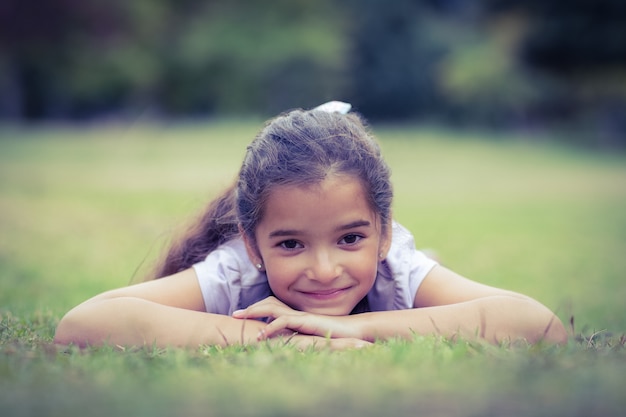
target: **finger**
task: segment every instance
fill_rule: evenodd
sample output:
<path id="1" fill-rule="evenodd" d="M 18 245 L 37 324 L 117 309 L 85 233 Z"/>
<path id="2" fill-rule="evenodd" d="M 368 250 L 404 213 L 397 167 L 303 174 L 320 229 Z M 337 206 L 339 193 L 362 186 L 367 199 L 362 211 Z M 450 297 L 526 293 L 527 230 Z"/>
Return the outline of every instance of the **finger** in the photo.
<path id="1" fill-rule="evenodd" d="M 244 309 L 237 310 L 232 313 L 233 317 L 238 318 L 254 318 L 267 317 L 269 312 L 273 309 L 272 305 L 265 300 L 255 303 Z"/>
<path id="2" fill-rule="evenodd" d="M 360 349 L 374 345 L 370 342 L 359 339 L 353 338 L 338 338 L 336 339 L 329 339 L 329 346 L 331 350 L 339 350 L 356 349 Z"/>
<path id="3" fill-rule="evenodd" d="M 242 319 L 243 318 L 262 318 L 266 317 L 275 318 L 280 316 L 284 314 L 288 314 L 292 312 L 291 310 L 286 310 L 280 306 L 268 304 L 262 305 L 254 305 L 242 310 L 238 310 L 233 313 L 233 317 Z"/>
<path id="4" fill-rule="evenodd" d="M 231 315 L 235 318 L 243 319 L 252 318 L 258 318 L 253 315 L 251 310 L 248 307 L 247 309 L 243 309 L 234 311 Z"/>
<path id="5" fill-rule="evenodd" d="M 233 312 L 233 317 L 238 318 L 259 318 L 268 317 L 275 318 L 287 314 L 293 314 L 297 312 L 273 297 L 269 297 L 254 304 L 244 309 Z"/>
<path id="6" fill-rule="evenodd" d="M 267 317 L 269 312 L 278 314 L 294 311 L 275 297 L 268 297 L 251 305 L 244 309 L 233 311 L 233 317 L 240 318 L 253 317 Z M 264 314 L 266 315 L 259 315 Z"/>
<path id="7" fill-rule="evenodd" d="M 286 330 L 303 334 L 325 337 L 330 337 L 331 335 L 329 330 L 318 325 L 319 318 L 312 315 L 302 314 L 296 315 L 283 315 L 276 318 L 272 321 L 259 332 L 258 340 L 262 340 L 282 334 Z"/>
<path id="8" fill-rule="evenodd" d="M 267 305 L 271 305 L 279 307 L 289 308 L 287 305 L 275 297 L 274 296 L 270 296 L 251 305 L 250 307 L 253 307 Z"/>

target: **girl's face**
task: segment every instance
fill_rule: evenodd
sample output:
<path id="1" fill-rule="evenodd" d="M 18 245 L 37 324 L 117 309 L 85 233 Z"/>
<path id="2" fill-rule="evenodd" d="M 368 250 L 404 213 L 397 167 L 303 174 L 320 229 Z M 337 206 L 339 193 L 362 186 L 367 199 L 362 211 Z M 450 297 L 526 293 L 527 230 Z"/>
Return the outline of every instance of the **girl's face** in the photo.
<path id="1" fill-rule="evenodd" d="M 389 235 L 383 236 L 378 215 L 372 211 L 367 202 L 360 182 L 350 176 L 331 176 L 318 185 L 306 187 L 288 186 L 277 187 L 268 198 L 263 217 L 255 232 L 256 246 L 247 241 L 248 251 L 254 263 L 261 261 L 266 270 L 270 287 L 276 297 L 294 309 L 312 313 L 330 315 L 347 315 L 372 288 L 377 272 L 378 261 L 386 256 L 390 243 Z"/>

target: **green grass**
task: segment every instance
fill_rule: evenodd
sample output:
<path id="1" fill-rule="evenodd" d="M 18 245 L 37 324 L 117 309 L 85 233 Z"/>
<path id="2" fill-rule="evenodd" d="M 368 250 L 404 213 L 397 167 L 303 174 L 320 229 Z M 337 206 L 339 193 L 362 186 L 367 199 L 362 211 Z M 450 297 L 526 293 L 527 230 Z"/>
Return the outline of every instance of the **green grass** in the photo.
<path id="1" fill-rule="evenodd" d="M 623 390 L 626 380 L 626 255 L 626 156 L 588 153 L 543 141 L 407 127 L 375 129 L 392 169 L 396 193 L 395 217 L 414 232 L 418 246 L 436 249 L 446 265 L 476 280 L 529 294 L 555 310 L 573 334 L 567 346 L 495 346 L 419 336 L 412 342 L 392 341 L 355 352 L 298 351 L 291 347 L 201 347 L 195 350 L 162 350 L 148 347 L 134 350 L 60 348 L 51 343 L 56 323 L 66 310 L 96 293 L 140 279 L 173 232 L 234 178 L 245 147 L 261 123 L 234 121 L 209 124 L 120 126 L 43 126 L 24 129 L 0 127 L 0 416 L 114 415 L 153 416 L 319 416 L 433 415 L 438 416 L 572 416 L 621 415 L 626 406 Z"/>

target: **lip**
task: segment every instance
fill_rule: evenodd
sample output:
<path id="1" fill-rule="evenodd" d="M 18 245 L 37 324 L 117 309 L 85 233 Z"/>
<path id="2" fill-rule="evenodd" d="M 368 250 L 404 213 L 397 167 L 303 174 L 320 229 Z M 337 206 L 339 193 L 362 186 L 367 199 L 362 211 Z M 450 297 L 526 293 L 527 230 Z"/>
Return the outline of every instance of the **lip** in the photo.
<path id="1" fill-rule="evenodd" d="M 352 287 L 344 287 L 342 288 L 338 288 L 324 289 L 309 291 L 300 291 L 300 293 L 308 297 L 313 298 L 319 300 L 329 300 L 340 297 L 346 293 Z"/>

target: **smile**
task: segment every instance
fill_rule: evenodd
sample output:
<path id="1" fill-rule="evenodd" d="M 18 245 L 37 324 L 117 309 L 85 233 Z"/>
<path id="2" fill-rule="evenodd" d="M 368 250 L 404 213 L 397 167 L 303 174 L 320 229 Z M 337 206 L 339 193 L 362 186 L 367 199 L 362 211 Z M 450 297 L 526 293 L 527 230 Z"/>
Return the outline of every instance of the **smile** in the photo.
<path id="1" fill-rule="evenodd" d="M 341 296 L 348 292 L 351 287 L 346 287 L 344 288 L 337 288 L 321 290 L 309 291 L 300 291 L 303 295 L 319 300 L 330 300 Z"/>

